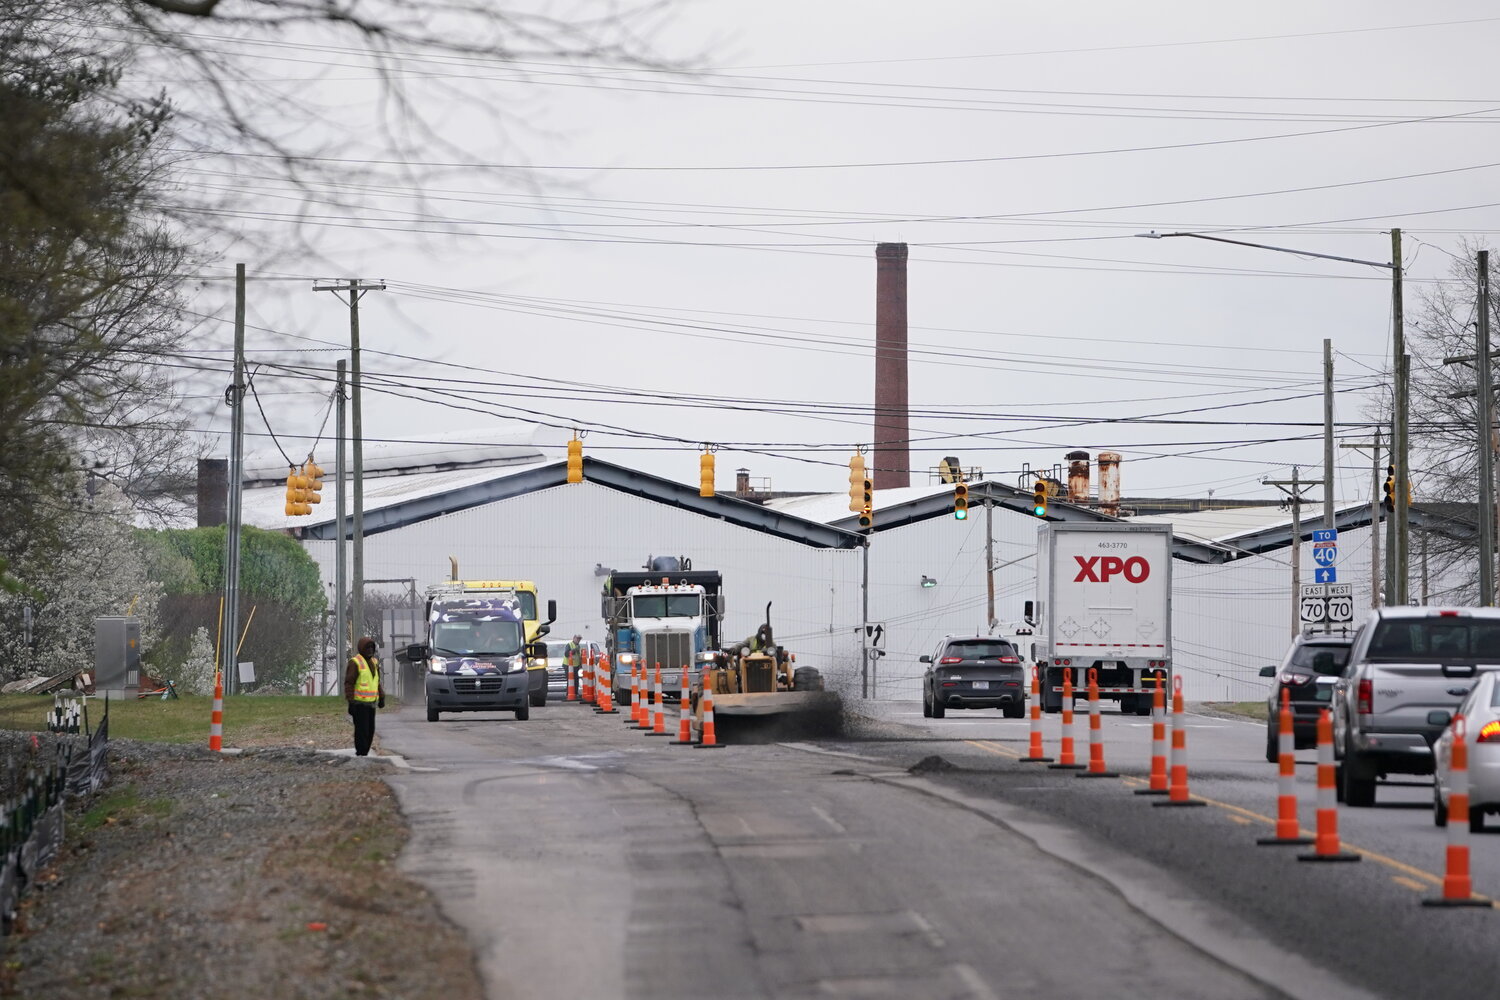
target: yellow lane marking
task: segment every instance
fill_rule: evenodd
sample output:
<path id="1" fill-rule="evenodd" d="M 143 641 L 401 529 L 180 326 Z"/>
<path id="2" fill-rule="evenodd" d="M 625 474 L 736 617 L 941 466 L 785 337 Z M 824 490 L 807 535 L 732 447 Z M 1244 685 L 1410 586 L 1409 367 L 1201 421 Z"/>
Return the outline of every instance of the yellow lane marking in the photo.
<path id="1" fill-rule="evenodd" d="M 1022 756 L 1020 753 L 998 745 L 983 741 L 965 740 L 966 743 L 982 750 L 996 755 L 1008 757 L 1014 759 L 1018 759 Z"/>
<path id="2" fill-rule="evenodd" d="M 1387 856 L 1341 841 L 1340 849 L 1358 853 L 1375 862 L 1407 876 L 1421 888 L 1443 885 L 1443 876 L 1429 872 Z M 1273 818 L 1232 804 L 1194 794 L 1190 796 L 1232 814 L 1230 818 L 1245 825 L 1255 822 L 1274 827 L 1277 821 Z M 964 742 L 999 756 L 1019 758 L 1022 754 L 989 743 L 973 740 Z M 1149 781 L 1133 776 L 1122 778 L 1122 783 L 1128 785 L 1148 785 Z M 1314 836 L 1316 831 L 1301 827 L 1299 835 Z M 1484 899 L 1490 898 L 1476 893 L 1473 898 Z"/>
<path id="3" fill-rule="evenodd" d="M 1242 825 L 1247 826 L 1251 825 L 1251 820 L 1242 817 L 1230 815 L 1229 819 L 1233 822 Z"/>
<path id="4" fill-rule="evenodd" d="M 1402 876 L 1392 876 L 1392 881 L 1407 888 L 1417 891 L 1422 891 L 1429 887 L 1422 882 Z"/>

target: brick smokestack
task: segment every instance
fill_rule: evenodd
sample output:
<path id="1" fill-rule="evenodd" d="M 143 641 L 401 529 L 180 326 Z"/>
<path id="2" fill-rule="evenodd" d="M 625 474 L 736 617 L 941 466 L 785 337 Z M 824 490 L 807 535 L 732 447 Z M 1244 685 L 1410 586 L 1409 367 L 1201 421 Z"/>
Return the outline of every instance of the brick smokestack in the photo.
<path id="1" fill-rule="evenodd" d="M 873 484 L 876 490 L 910 486 L 908 391 L 907 263 L 908 247 L 903 243 L 882 243 L 877 245 L 876 341 L 874 411 Z"/>

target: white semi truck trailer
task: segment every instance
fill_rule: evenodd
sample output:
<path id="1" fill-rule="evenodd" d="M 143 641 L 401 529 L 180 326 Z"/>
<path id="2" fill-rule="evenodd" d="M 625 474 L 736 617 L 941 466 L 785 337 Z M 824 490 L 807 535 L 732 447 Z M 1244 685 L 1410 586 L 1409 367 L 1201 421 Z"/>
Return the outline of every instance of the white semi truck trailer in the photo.
<path id="1" fill-rule="evenodd" d="M 1034 626 L 1032 659 L 1042 669 L 1042 708 L 1048 713 L 1062 710 L 1064 676 L 1071 674 L 1075 698 L 1085 697 L 1089 669 L 1096 670 L 1101 699 L 1116 700 L 1124 713 L 1149 714 L 1156 684 L 1163 683 L 1169 696 L 1172 672 L 1171 609 L 1172 577 L 1172 533 L 1169 525 L 1112 523 L 1049 522 L 1039 527 L 1037 588 L 1034 602 L 1027 602 L 1026 619 Z"/>

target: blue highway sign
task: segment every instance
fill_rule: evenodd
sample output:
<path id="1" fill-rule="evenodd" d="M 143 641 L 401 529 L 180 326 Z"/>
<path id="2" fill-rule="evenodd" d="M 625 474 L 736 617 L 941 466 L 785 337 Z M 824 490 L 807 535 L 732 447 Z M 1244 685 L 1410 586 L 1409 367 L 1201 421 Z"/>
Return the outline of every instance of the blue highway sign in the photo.
<path id="1" fill-rule="evenodd" d="M 1337 572 L 1335 568 L 1316 568 L 1314 574 L 1316 583 L 1337 583 Z"/>

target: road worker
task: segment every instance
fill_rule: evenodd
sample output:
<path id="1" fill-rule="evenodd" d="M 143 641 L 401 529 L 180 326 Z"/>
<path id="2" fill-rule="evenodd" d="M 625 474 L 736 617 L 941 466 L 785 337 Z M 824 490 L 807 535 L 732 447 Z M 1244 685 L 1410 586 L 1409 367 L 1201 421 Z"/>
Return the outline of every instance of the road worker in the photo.
<path id="1" fill-rule="evenodd" d="M 347 662 L 344 683 L 344 692 L 349 706 L 348 711 L 353 720 L 355 749 L 356 756 L 367 756 L 374 738 L 377 708 L 383 708 L 385 702 L 380 667 L 377 657 L 378 645 L 372 637 L 361 637 L 357 645 L 358 652 Z"/>

